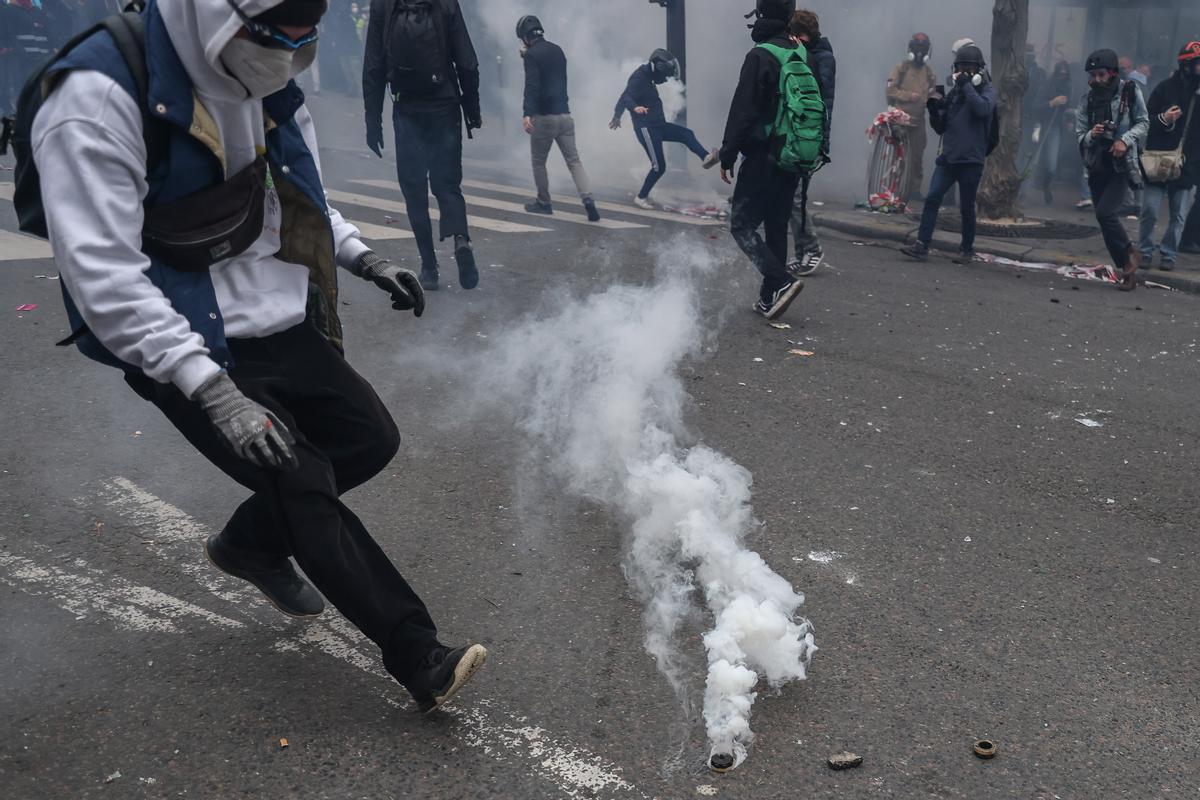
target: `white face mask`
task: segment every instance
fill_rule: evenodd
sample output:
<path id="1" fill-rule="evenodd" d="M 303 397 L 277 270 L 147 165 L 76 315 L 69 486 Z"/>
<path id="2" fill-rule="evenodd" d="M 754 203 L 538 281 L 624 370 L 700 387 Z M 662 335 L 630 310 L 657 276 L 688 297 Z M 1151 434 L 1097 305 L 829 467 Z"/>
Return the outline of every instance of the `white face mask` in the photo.
<path id="1" fill-rule="evenodd" d="M 315 59 L 317 43 L 313 42 L 295 51 L 265 47 L 245 38 L 233 38 L 221 53 L 221 62 L 233 77 L 241 83 L 251 98 L 261 99 L 284 88 L 291 79 L 310 67 Z"/>

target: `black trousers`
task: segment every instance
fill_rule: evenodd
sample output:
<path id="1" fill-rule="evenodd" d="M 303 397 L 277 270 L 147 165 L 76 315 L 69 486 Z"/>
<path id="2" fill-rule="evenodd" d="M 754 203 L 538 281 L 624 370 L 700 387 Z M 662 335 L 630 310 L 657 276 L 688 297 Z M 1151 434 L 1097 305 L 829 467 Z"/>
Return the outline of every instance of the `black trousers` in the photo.
<path id="1" fill-rule="evenodd" d="M 800 181 L 800 173 L 790 173 L 774 166 L 765 152 L 745 157 L 740 167 L 732 200 L 730 229 L 734 240 L 764 278 L 760 292 L 764 301 L 768 301 L 771 294 L 791 280 L 786 268 L 789 224 L 795 195 Z M 757 232 L 760 227 L 764 229 L 765 239 Z"/>
<path id="2" fill-rule="evenodd" d="M 1088 171 L 1088 183 L 1094 204 L 1095 215 L 1100 227 L 1105 244 L 1115 267 L 1119 270 L 1124 268 L 1129 257 L 1131 241 L 1121 219 L 1121 212 L 1126 202 L 1126 195 L 1130 188 L 1128 176 L 1114 169 L 1110 158 L 1105 156 L 1096 167 Z"/>
<path id="3" fill-rule="evenodd" d="M 385 406 L 372 388 L 312 326 L 307 323 L 262 339 L 229 340 L 234 362 L 228 374 L 246 396 L 274 412 L 295 437 L 299 469 L 283 472 L 260 468 L 232 455 L 222 444 L 204 411 L 172 385 L 159 384 L 140 376 L 127 379 L 138 393 L 155 404 L 195 448 L 226 474 L 253 492 L 237 509 L 221 535 L 229 545 L 265 563 L 291 555 L 329 602 L 381 649 L 386 669 L 403 684 L 421 660 L 437 643 L 435 626 L 424 604 L 340 496 L 375 476 L 390 462 L 399 447 L 400 435 Z"/>
<path id="4" fill-rule="evenodd" d="M 392 107 L 399 183 L 406 202 L 408 218 L 424 265 L 433 266 L 437 264 L 429 208 L 429 195 L 431 190 L 438 203 L 440 214 L 440 240 L 459 235 L 468 236 L 466 205 L 462 191 L 462 119 L 460 107 L 453 105 L 444 110 L 424 112 L 404 112 L 399 105 Z"/>

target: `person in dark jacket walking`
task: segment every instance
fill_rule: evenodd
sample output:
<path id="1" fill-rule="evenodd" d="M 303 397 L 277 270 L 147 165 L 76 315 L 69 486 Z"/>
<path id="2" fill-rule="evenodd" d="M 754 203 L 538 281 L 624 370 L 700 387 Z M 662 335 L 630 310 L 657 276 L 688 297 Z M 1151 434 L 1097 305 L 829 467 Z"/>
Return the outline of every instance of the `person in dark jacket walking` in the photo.
<path id="1" fill-rule="evenodd" d="M 1087 171 L 1095 212 L 1107 249 L 1121 275 L 1120 289 L 1127 292 L 1136 289 L 1138 269 L 1141 265 L 1141 252 L 1130 240 L 1120 217 L 1128 189 L 1141 183 L 1141 173 L 1137 163 L 1137 150 L 1149 131 L 1149 117 L 1139 83 L 1120 79 L 1117 53 L 1108 49 L 1092 52 L 1085 63 L 1090 88 L 1080 101 L 1075 111 L 1075 133 Z"/>
<path id="2" fill-rule="evenodd" d="M 523 55 L 525 78 L 523 109 L 523 129 L 530 137 L 532 165 L 538 198 L 524 207 L 531 213 L 553 214 L 547 167 L 548 156 L 553 145 L 557 144 L 571 173 L 589 220 L 595 222 L 601 220 L 590 187 L 590 181 L 577 149 L 574 120 L 570 114 L 566 56 L 559 46 L 545 39 L 542 24 L 536 16 L 526 15 L 518 21 L 516 31 L 524 46 Z"/>
<path id="3" fill-rule="evenodd" d="M 759 297 L 752 308 L 772 321 L 783 315 L 804 286 L 803 280 L 792 276 L 786 267 L 788 222 L 800 178 L 800 174 L 779 168 L 771 157 L 768 133 L 776 118 L 780 99 L 781 62 L 773 53 L 756 45 L 766 43 L 787 50 L 799 50 L 799 45 L 786 33 L 792 5 L 786 0 L 758 0 L 751 36 L 756 44 L 745 57 L 728 116 L 722 147 L 719 152 L 722 180 L 731 184 L 730 174 L 741 155 L 731 209 L 731 235 L 762 276 Z M 757 231 L 764 228 L 765 238 Z"/>
<path id="4" fill-rule="evenodd" d="M 462 130 L 464 119 L 468 133 L 482 127 L 479 90 L 479 64 L 458 0 L 431 0 L 436 19 L 425 14 L 426 5 L 407 5 L 395 0 L 372 0 L 364 53 L 363 92 L 366 114 L 367 146 L 381 158 L 384 145 L 382 119 L 385 87 L 391 90 L 398 176 L 422 262 L 420 282 L 427 291 L 439 289 L 439 267 L 434 246 L 428 198 L 431 189 L 441 213 L 440 240 L 453 237 L 460 287 L 473 290 L 480 281 L 469 233 L 465 201 L 462 191 Z"/>
<path id="5" fill-rule="evenodd" d="M 973 259 L 976 227 L 976 198 L 988 152 L 989 134 L 997 102 L 995 89 L 987 78 L 982 51 L 976 45 L 966 45 L 957 52 L 947 95 L 935 94 L 928 102 L 931 128 L 943 136 L 942 146 L 924 205 L 917 241 L 912 245 L 902 249 L 902 253 L 922 262 L 927 258 L 939 211 L 946 194 L 957 184 L 959 190 L 962 221 L 962 233 L 959 263 L 966 263 Z"/>
<path id="6" fill-rule="evenodd" d="M 1155 252 L 1154 234 L 1162 201 L 1167 200 L 1170 215 L 1165 233 L 1160 243 L 1161 269 L 1170 271 L 1175 267 L 1180 239 L 1184 227 L 1193 188 L 1200 183 L 1200 118 L 1196 117 L 1200 106 L 1200 41 L 1191 41 L 1179 53 L 1177 70 L 1153 90 L 1147 106 L 1151 124 L 1146 147 L 1147 151 L 1173 151 L 1181 146 L 1184 159 L 1181 176 L 1176 180 L 1168 182 L 1157 181 L 1153 175 L 1147 175 L 1140 218 L 1140 249 L 1143 266 L 1149 268 Z"/>
<path id="7" fill-rule="evenodd" d="M 1059 61 L 1054 66 L 1053 71 L 1047 79 L 1041 96 L 1035 104 L 1035 113 L 1032 119 L 1035 126 L 1033 134 L 1036 144 L 1040 148 L 1036 166 L 1037 186 L 1042 189 L 1045 205 L 1053 204 L 1052 186 L 1057 176 L 1065 129 L 1070 124 L 1073 128 L 1073 120 L 1067 120 L 1071 89 L 1070 65 L 1065 61 Z"/>
<path id="8" fill-rule="evenodd" d="M 640 208 L 654 208 L 648 199 L 650 192 L 666 172 L 666 165 L 663 144 L 667 142 L 682 143 L 700 159 L 707 170 L 717 164 L 717 150 L 707 151 L 692 130 L 666 120 L 662 101 L 657 87 L 679 74 L 679 63 L 668 50 L 659 49 L 654 51 L 647 63 L 640 66 L 631 74 L 624 91 L 618 100 L 609 127 L 613 130 L 619 130 L 624 112 L 629 110 L 638 140 L 651 161 L 651 169 L 634 201 Z"/>
<path id="9" fill-rule="evenodd" d="M 830 41 L 821 35 L 818 15 L 809 10 L 798 10 L 793 14 L 789 27 L 789 34 L 802 46 L 806 48 L 808 64 L 817 81 L 826 110 L 824 135 L 821 152 L 823 161 L 829 164 L 831 125 L 836 85 L 836 61 Z M 812 172 L 805 172 L 801 177 L 800 185 L 793 202 L 791 222 L 795 257 L 788 265 L 789 272 L 796 276 L 807 276 L 816 272 L 824 258 L 823 250 L 808 212 L 808 198 Z"/>

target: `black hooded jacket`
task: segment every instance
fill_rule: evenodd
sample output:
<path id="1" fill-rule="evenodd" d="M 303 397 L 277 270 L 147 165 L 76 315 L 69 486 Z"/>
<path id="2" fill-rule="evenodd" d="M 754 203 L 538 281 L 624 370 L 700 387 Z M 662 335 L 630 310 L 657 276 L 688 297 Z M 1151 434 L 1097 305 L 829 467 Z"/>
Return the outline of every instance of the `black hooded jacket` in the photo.
<path id="1" fill-rule="evenodd" d="M 765 152 L 768 146 L 767 127 L 774 123 L 778 111 L 780 78 L 782 69 L 780 61 L 768 50 L 756 46 L 746 55 L 741 71 L 738 84 L 732 100 L 720 153 L 721 169 L 730 170 L 735 166 L 739 154 L 749 156 Z M 796 49 L 796 44 L 782 31 L 763 41 L 787 49 Z"/>
<path id="2" fill-rule="evenodd" d="M 635 128 L 664 126 L 666 122 L 663 104 L 656 84 L 653 78 L 653 68 L 648 62 L 640 66 L 630 75 L 626 88 L 619 99 L 614 110 L 614 119 L 619 120 L 627 109 L 633 120 Z M 640 106 L 647 108 L 648 114 L 636 114 L 633 109 Z"/>
<path id="3" fill-rule="evenodd" d="M 543 115 L 561 115 L 570 113 L 568 92 L 567 61 L 564 53 L 559 46 L 539 37 L 527 49 L 524 55 L 525 84 L 524 89 L 523 116 L 528 117 Z"/>
<path id="4" fill-rule="evenodd" d="M 1200 86 L 1191 82 L 1177 70 L 1155 87 L 1147 103 L 1150 125 L 1146 149 L 1159 151 L 1172 150 L 1179 147 L 1187 125 L 1187 140 L 1184 144 L 1185 162 L 1181 179 L 1176 186 L 1191 186 L 1200 185 L 1200 96 L 1195 93 Z M 1178 106 L 1183 112 L 1183 116 L 1171 126 L 1164 125 L 1160 115 L 1173 106 Z M 1189 104 L 1195 103 L 1190 126 L 1187 123 Z"/>
<path id="5" fill-rule="evenodd" d="M 467 120 L 478 120 L 480 116 L 480 77 L 478 60 L 458 0 L 433 0 L 442 10 L 442 27 L 446 40 L 445 51 L 451 63 L 445 65 L 448 71 L 452 67 L 457 80 L 445 80 L 439 93 L 431 96 L 408 97 L 398 96 L 394 98 L 401 110 L 412 112 L 440 111 L 460 104 Z M 387 33 L 397 0 L 371 0 L 369 20 L 363 57 L 363 94 L 368 128 L 381 123 L 389 69 Z"/>

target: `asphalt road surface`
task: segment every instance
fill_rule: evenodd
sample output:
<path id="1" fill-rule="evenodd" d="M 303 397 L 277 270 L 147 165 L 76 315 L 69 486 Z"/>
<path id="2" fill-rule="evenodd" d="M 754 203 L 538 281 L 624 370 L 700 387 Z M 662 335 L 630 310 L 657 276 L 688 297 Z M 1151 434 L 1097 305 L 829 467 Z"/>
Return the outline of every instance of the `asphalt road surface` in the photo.
<path id="1" fill-rule="evenodd" d="M 135 398 L 114 372 L 52 343 L 66 333 L 55 267 L 34 241 L 14 238 L 11 206 L 0 211 L 0 397 L 0 797 L 9 798 L 791 798 L 1170 798 L 1200 793 L 1196 502 L 1198 398 L 1197 298 L 1149 289 L 1126 295 L 1096 284 L 990 266 L 904 263 L 893 251 L 827 238 L 828 260 L 777 330 L 749 312 L 755 279 L 722 227 L 613 211 L 605 228 L 518 213 L 528 186 L 479 173 L 471 204 L 484 283 L 477 292 L 441 291 L 421 321 L 394 312 L 373 285 L 343 279 L 349 360 L 379 388 L 406 439 L 393 465 L 348 500 L 429 603 L 448 642 L 482 641 L 493 653 L 486 669 L 446 712 L 419 717 L 363 640 L 332 609 L 317 622 L 293 622 L 202 561 L 201 542 L 239 503 L 243 492 L 200 458 L 152 407 Z M 723 266 L 703 287 L 704 317 L 717 334 L 710 352 L 682 367 L 693 401 L 686 421 L 698 437 L 754 472 L 754 508 L 766 525 L 749 543 L 804 593 L 819 647 L 808 681 L 759 697 L 752 721 L 758 736 L 743 767 L 723 777 L 708 773 L 702 723 L 684 716 L 641 643 L 640 611 L 620 572 L 622 525 L 600 509 L 560 499 L 524 504 L 518 492 L 522 444 L 510 428 L 452 416 L 454 385 L 432 370 L 399 367 L 404 352 L 471 353 L 562 286 L 581 294 L 617 281 L 652 281 L 651 250 L 678 235 L 712 249 Z M 387 256 L 413 258 L 389 175 L 374 162 L 330 152 L 325 163 L 337 204 Z M 825 758 L 846 748 L 865 757 L 860 769 L 833 773 Z M 986 736 L 1000 745 L 995 760 L 977 760 L 971 744 Z M 691 635 L 681 645 L 698 660 L 694 688 L 701 689 L 700 642 Z"/>

